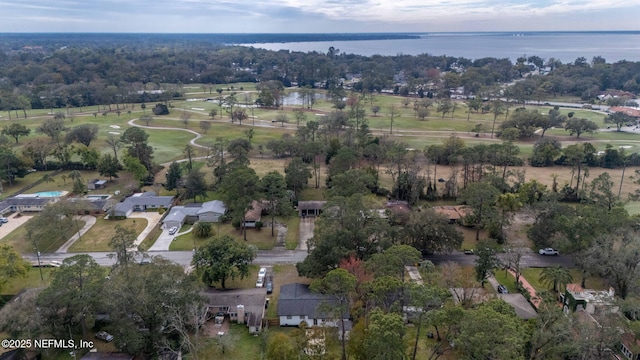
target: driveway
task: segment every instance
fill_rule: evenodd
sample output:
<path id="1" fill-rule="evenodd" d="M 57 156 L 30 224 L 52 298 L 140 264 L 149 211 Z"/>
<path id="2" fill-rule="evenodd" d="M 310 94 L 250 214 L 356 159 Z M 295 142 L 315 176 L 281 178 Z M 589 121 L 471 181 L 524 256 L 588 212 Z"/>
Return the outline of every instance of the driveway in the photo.
<path id="1" fill-rule="evenodd" d="M 17 217 L 15 213 L 8 218 L 8 222 L 3 224 L 0 227 L 0 240 L 10 233 L 14 230 L 21 226 L 33 217 L 32 215 L 24 215 Z"/>
<path id="2" fill-rule="evenodd" d="M 299 243 L 296 250 L 303 250 L 307 252 L 308 248 L 307 242 L 311 237 L 312 239 L 315 226 L 315 217 L 302 217 L 300 222 L 299 231 Z"/>
<path id="3" fill-rule="evenodd" d="M 67 253 L 69 248 L 96 223 L 96 217 L 87 215 L 79 217 L 81 220 L 85 221 L 85 225 L 66 242 L 55 252 L 57 253 Z"/>
<path id="4" fill-rule="evenodd" d="M 142 218 L 147 219 L 147 225 L 143 231 L 139 234 L 135 242 L 136 247 L 140 245 L 140 244 L 148 235 L 159 222 L 162 217 L 162 215 L 157 212 L 133 212 L 128 218 Z"/>
<path id="5" fill-rule="evenodd" d="M 158 238 L 155 242 L 147 251 L 168 251 L 171 243 L 177 235 L 181 235 L 187 233 L 191 231 L 193 227 L 192 226 L 189 230 L 182 233 L 177 233 L 173 235 L 169 235 L 169 229 L 164 229 Z"/>

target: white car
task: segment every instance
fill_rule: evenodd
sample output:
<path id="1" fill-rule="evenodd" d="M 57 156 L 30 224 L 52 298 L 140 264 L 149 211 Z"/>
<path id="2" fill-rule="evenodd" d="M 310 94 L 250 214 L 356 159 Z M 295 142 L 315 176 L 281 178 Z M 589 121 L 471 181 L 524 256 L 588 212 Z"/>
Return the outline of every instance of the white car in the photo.
<path id="1" fill-rule="evenodd" d="M 262 267 L 262 269 L 261 267 L 258 273 L 258 277 L 260 278 L 264 278 L 266 276 L 266 272 L 267 272 L 266 268 Z"/>
<path id="2" fill-rule="evenodd" d="M 264 285 L 264 277 L 259 277 L 257 280 L 256 284 L 256 288 L 262 288 Z"/>
<path id="3" fill-rule="evenodd" d="M 172 227 L 169 230 L 169 235 L 173 235 L 178 231 L 178 227 L 174 227 L 176 226 Z"/>
<path id="4" fill-rule="evenodd" d="M 556 256 L 559 255 L 559 252 L 556 250 L 552 248 L 543 248 L 545 249 L 540 249 L 539 252 L 540 255 L 552 255 Z"/>

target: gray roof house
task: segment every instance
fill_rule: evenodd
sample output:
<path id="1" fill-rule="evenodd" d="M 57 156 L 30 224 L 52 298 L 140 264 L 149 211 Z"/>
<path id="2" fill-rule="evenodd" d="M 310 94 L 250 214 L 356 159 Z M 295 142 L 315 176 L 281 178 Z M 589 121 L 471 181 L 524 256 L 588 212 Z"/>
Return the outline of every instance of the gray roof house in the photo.
<path id="1" fill-rule="evenodd" d="M 336 301 L 333 296 L 311 292 L 308 285 L 297 283 L 281 285 L 277 307 L 277 311 L 280 321 L 280 326 L 299 326 L 301 322 L 305 321 L 309 327 L 314 326 L 325 326 L 338 327 L 341 333 L 340 322 L 329 314 L 321 311 L 321 305 L 325 304 L 329 305 Z M 349 331 L 352 325 L 349 319 L 349 313 L 342 315 L 345 325 L 345 331 Z"/>
<path id="2" fill-rule="evenodd" d="M 157 196 L 155 192 L 149 191 L 150 192 L 137 193 L 125 199 L 121 202 L 115 205 L 113 216 L 121 217 L 127 217 L 134 211 L 145 211 L 149 209 L 158 209 L 162 208 L 166 209 L 170 208 L 173 203 L 174 196 Z"/>
<path id="3" fill-rule="evenodd" d="M 10 197 L 0 202 L 0 213 L 3 214 L 9 212 L 30 212 L 41 211 L 49 203 L 57 202 L 60 199 L 57 197 L 38 197 L 16 196 L 14 197 Z"/>
<path id="4" fill-rule="evenodd" d="M 226 212 L 226 208 L 223 202 L 219 200 L 216 200 L 203 203 L 193 203 L 182 206 L 174 206 L 169 213 L 163 220 L 163 224 L 164 228 L 178 227 L 179 228 L 186 223 L 193 223 L 197 221 L 208 222 L 218 222 L 220 217 Z"/>

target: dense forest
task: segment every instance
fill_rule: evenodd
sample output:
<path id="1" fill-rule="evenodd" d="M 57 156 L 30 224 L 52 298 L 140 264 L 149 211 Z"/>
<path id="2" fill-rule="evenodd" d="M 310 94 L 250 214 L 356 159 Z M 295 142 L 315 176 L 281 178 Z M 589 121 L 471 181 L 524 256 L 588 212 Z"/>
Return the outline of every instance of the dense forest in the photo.
<path id="1" fill-rule="evenodd" d="M 499 94 L 520 101 L 567 95 L 577 96 L 592 103 L 601 92 L 612 89 L 634 93 L 640 92 L 640 62 L 623 61 L 612 64 L 598 56 L 589 61 L 583 57 L 566 64 L 554 59 L 543 59 L 537 56 L 521 57 L 514 63 L 507 59 L 486 58 L 474 60 L 445 56 L 419 55 L 375 56 L 369 57 L 342 53 L 330 47 L 327 53 L 276 52 L 249 47 L 229 46 L 205 42 L 198 37 L 144 42 L 141 35 L 96 35 L 88 38 L 74 37 L 66 42 L 58 37 L 39 46 L 23 34 L 3 37 L 0 44 L 0 110 L 24 110 L 39 108 L 79 107 L 99 104 L 155 101 L 180 96 L 180 85 L 190 83 L 209 84 L 212 91 L 216 84 L 278 80 L 286 86 L 340 87 L 346 79 L 357 77 L 354 90 L 373 92 L 391 89 L 399 95 L 436 96 L 455 88 L 464 87 L 464 94 L 488 98 Z M 514 80 L 520 80 L 504 93 L 499 91 Z M 167 90 L 153 94 L 148 90 Z"/>

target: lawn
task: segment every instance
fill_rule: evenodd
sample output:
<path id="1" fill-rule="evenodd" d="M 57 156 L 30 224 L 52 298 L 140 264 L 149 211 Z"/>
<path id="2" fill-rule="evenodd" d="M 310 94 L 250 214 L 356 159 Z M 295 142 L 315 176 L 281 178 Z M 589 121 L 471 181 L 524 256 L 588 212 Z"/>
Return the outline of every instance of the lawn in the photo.
<path id="1" fill-rule="evenodd" d="M 255 245 L 260 250 L 265 250 L 272 249 L 275 245 L 277 236 L 271 237 L 271 233 L 270 228 L 264 226 L 261 230 L 251 229 L 247 229 L 247 244 Z M 209 239 L 201 239 L 194 236 L 193 232 L 191 232 L 186 234 L 176 237 L 170 246 L 170 251 L 179 251 L 192 250 L 195 246 L 196 248 L 205 243 Z M 215 223 L 212 227 L 213 236 L 227 234 L 232 236 L 239 242 L 245 243 L 244 240 L 243 235 L 230 224 L 225 224 Z"/>
<path id="2" fill-rule="evenodd" d="M 515 279 L 510 273 L 506 272 L 503 270 L 496 270 L 494 274 L 494 276 L 498 282 L 499 284 L 503 285 L 508 288 L 509 293 L 518 293 L 518 290 L 516 288 L 515 283 Z"/>
<path id="3" fill-rule="evenodd" d="M 295 214 L 290 216 L 286 218 L 280 217 L 276 217 L 276 222 L 282 223 L 287 226 L 287 234 L 285 240 L 285 247 L 290 250 L 292 250 L 296 248 L 298 244 L 299 240 L 299 235 L 300 219 L 296 212 Z"/>
<path id="4" fill-rule="evenodd" d="M 228 333 L 223 336 L 230 337 L 229 341 L 225 342 L 228 346 L 226 346 L 223 352 L 216 338 L 202 338 L 199 353 L 201 359 L 218 359 L 241 360 L 259 360 L 263 358 L 262 337 L 249 334 L 248 328 L 243 324 L 232 323 Z"/>
<path id="5" fill-rule="evenodd" d="M 69 220 L 69 224 L 65 228 L 65 232 L 58 237 L 47 237 L 39 239 L 38 246 L 38 250 L 42 253 L 49 253 L 54 252 L 58 249 L 81 228 L 86 224 L 83 220 L 73 221 Z M 26 226 L 28 222 L 9 233 L 0 240 L 0 244 L 7 244 L 14 247 L 15 250 L 21 254 L 35 253 L 36 251 L 32 242 L 28 239 L 27 235 Z"/>
<path id="6" fill-rule="evenodd" d="M 548 290 L 550 287 L 541 283 L 539 279 L 542 268 L 523 268 L 522 271 L 522 275 L 537 291 L 541 291 Z M 598 277 L 592 276 L 588 276 L 586 282 L 586 286 L 591 289 L 598 290 L 604 290 L 608 289 L 608 287 L 603 279 Z M 573 283 L 577 283 L 580 284 L 582 278 L 581 271 L 577 269 L 570 269 L 570 272 L 573 278 Z"/>
<path id="7" fill-rule="evenodd" d="M 29 269 L 26 277 L 12 278 L 2 289 L 0 295 L 5 296 L 12 296 L 18 294 L 22 290 L 26 288 L 30 288 L 45 287 L 49 285 L 55 271 L 55 268 L 34 268 Z M 42 270 L 43 280 L 41 280 L 40 273 L 40 269 Z"/>
<path id="8" fill-rule="evenodd" d="M 116 235 L 116 226 L 119 226 L 136 231 L 136 236 L 142 232 L 147 225 L 147 220 L 142 218 L 118 220 L 106 220 L 101 216 L 96 219 L 96 222 L 82 238 L 77 241 L 69 248 L 69 252 L 109 251 L 113 249 L 109 246 L 109 241 Z"/>

